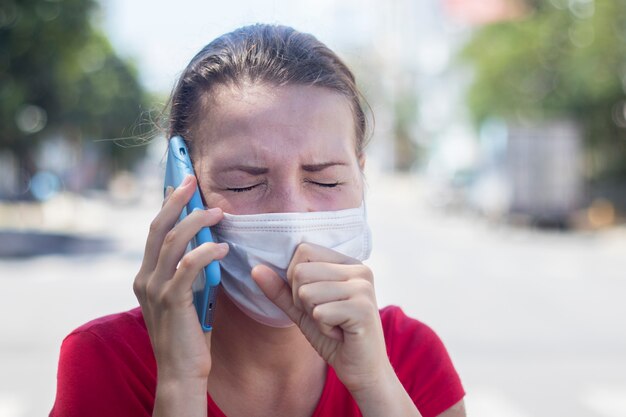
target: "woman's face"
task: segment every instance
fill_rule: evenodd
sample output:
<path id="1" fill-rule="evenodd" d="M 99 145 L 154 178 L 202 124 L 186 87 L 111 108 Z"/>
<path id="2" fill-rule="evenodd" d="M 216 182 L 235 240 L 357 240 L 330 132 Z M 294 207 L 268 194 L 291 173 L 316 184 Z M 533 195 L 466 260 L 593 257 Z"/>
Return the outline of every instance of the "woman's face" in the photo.
<path id="1" fill-rule="evenodd" d="M 276 87 L 260 85 L 251 85 L 240 88 L 218 87 L 205 101 L 192 145 L 192 158 L 203 196 L 208 207 L 219 207 L 227 213 L 244 214 L 341 210 L 360 206 L 363 196 L 362 170 L 364 161 L 356 156 L 354 120 L 349 102 L 344 96 L 329 89 L 307 86 L 292 86 Z"/>

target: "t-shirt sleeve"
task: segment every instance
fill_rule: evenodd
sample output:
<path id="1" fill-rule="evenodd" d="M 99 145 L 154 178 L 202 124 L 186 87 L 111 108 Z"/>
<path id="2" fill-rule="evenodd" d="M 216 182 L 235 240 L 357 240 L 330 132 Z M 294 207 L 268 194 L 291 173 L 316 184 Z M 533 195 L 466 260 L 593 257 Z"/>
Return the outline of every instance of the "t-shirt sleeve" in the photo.
<path id="1" fill-rule="evenodd" d="M 57 391 L 55 403 L 50 414 L 51 417 L 67 417 L 90 416 L 99 417 L 112 416 L 150 416 L 152 412 L 149 391 L 140 384 L 129 366 L 128 359 L 106 343 L 95 333 L 86 330 L 73 332 L 64 341 L 61 348 L 57 379 Z"/>
<path id="2" fill-rule="evenodd" d="M 389 357 L 398 377 L 418 408 L 423 417 L 435 417 L 448 409 L 461 400 L 465 393 L 458 374 L 443 343 L 437 334 L 428 326 L 405 315 L 399 307 L 388 307 L 381 312 Z"/>

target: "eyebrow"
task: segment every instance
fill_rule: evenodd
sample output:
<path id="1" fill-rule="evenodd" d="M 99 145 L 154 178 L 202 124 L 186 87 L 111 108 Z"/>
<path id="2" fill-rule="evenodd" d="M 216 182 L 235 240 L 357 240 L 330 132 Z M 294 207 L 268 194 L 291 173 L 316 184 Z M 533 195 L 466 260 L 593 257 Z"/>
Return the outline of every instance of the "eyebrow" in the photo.
<path id="1" fill-rule="evenodd" d="M 265 174 L 270 171 L 269 170 L 268 168 L 262 167 L 253 166 L 245 165 L 237 165 L 229 167 L 223 171 L 226 171 L 224 172 L 238 171 L 242 171 L 247 173 L 251 175 L 260 175 Z"/>
<path id="2" fill-rule="evenodd" d="M 330 167 L 335 166 L 347 166 L 348 164 L 343 162 L 333 161 L 329 162 L 314 164 L 308 164 L 302 165 L 302 169 L 305 171 L 310 172 L 318 172 Z"/>
<path id="3" fill-rule="evenodd" d="M 256 176 L 265 174 L 269 172 L 269 168 L 263 167 L 254 166 L 246 165 L 236 165 L 226 168 L 224 172 L 238 171 L 242 171 L 251 175 L 255 175 Z M 309 172 L 318 172 L 322 171 L 327 168 L 335 166 L 347 166 L 348 164 L 344 162 L 332 161 L 328 162 L 313 164 L 306 164 L 301 167 L 304 171 Z"/>

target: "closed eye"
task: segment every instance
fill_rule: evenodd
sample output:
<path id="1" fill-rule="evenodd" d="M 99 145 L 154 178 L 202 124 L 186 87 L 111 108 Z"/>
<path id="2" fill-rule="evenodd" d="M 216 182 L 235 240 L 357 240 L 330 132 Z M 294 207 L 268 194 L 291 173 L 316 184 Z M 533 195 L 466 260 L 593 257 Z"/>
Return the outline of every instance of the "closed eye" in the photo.
<path id="1" fill-rule="evenodd" d="M 257 184 L 255 184 L 251 186 L 246 187 L 234 188 L 236 187 L 231 188 L 227 188 L 227 190 L 240 193 L 241 192 L 251 191 L 252 190 L 257 187 L 261 185 L 261 183 Z"/>
<path id="2" fill-rule="evenodd" d="M 337 181 L 338 182 L 329 183 L 325 183 L 307 180 L 307 182 L 308 182 L 315 185 L 326 188 L 332 188 L 337 186 L 341 184 Z"/>

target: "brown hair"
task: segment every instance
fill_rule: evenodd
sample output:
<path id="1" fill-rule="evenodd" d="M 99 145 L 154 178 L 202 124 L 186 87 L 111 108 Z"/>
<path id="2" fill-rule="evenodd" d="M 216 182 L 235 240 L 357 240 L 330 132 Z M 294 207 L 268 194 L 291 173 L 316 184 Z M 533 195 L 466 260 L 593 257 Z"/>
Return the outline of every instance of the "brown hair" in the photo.
<path id="1" fill-rule="evenodd" d="M 203 95 L 210 93 L 214 85 L 232 85 L 240 87 L 247 83 L 266 83 L 277 86 L 296 85 L 319 86 L 341 93 L 350 101 L 355 122 L 356 142 L 356 153 L 360 156 L 365 146 L 367 126 L 367 121 L 363 106 L 364 101 L 356 85 L 354 75 L 336 54 L 312 35 L 299 32 L 290 27 L 264 24 L 257 24 L 243 27 L 221 36 L 204 47 L 191 61 L 182 74 L 170 98 L 169 126 L 168 131 L 169 136 L 180 135 L 186 138 L 191 138 Z"/>

